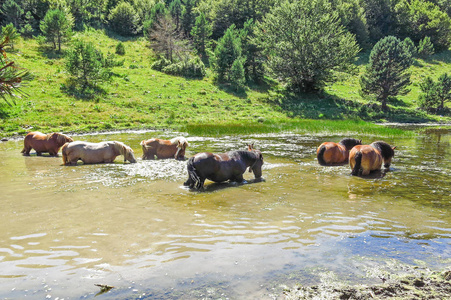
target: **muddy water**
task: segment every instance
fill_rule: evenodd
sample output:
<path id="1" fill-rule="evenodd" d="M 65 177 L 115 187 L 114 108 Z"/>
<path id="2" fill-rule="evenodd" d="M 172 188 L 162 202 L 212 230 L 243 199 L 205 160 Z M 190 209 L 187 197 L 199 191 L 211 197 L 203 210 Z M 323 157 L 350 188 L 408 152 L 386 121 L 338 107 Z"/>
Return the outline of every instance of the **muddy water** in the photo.
<path id="1" fill-rule="evenodd" d="M 121 156 L 113 164 L 62 166 L 62 158 L 21 156 L 22 140 L 0 143 L 0 298 L 63 299 L 93 298 L 100 290 L 95 284 L 107 284 L 116 288 L 95 298 L 133 299 L 137 298 L 162 299 L 228 298 L 233 299 L 271 298 L 282 294 L 281 284 L 315 284 L 321 279 L 319 273 L 330 271 L 349 283 L 361 283 L 378 280 L 367 276 L 371 268 L 397 262 L 440 269 L 451 264 L 451 132 L 441 132 L 405 139 L 385 140 L 398 148 L 390 171 L 365 178 L 351 177 L 349 167 L 321 167 L 316 163 L 315 149 L 323 140 L 338 141 L 341 137 L 286 134 L 215 138 L 189 136 L 188 156 L 201 151 L 223 152 L 234 149 L 245 149 L 248 142 L 254 142 L 264 155 L 263 182 L 252 182 L 252 174 L 246 173 L 247 184 L 206 182 L 206 191 L 202 193 L 189 191 L 181 185 L 187 178 L 186 163 L 172 160 L 146 161 L 139 159 L 137 164 L 124 164 Z M 138 157 L 142 154 L 139 141 L 152 137 L 173 138 L 174 132 L 136 132 L 73 137 L 85 141 L 120 140 L 131 146 Z M 369 143 L 376 138 L 358 137 Z"/>

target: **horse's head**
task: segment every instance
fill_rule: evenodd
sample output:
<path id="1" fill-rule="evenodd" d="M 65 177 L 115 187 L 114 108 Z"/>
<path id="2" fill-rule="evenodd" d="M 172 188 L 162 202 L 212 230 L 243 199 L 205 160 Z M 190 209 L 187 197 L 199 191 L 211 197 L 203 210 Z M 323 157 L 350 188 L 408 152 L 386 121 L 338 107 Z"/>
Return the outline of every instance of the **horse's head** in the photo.
<path id="1" fill-rule="evenodd" d="M 357 145 L 361 145 L 361 143 L 362 141 L 357 139 L 351 138 L 343 138 L 339 143 L 345 147 L 347 151 L 350 151 L 353 147 Z"/>
<path id="2" fill-rule="evenodd" d="M 185 138 L 181 137 L 177 140 L 177 151 L 175 155 L 174 156 L 175 159 L 180 160 L 185 160 L 185 153 L 186 149 L 189 145 L 189 144 Z"/>
<path id="3" fill-rule="evenodd" d="M 376 141 L 378 142 L 374 142 L 371 144 L 374 148 L 378 149 L 384 161 L 384 166 L 387 170 L 390 167 L 392 159 L 394 156 L 394 151 L 396 148 L 396 146 L 392 147 L 387 143 L 382 141 Z"/>
<path id="4" fill-rule="evenodd" d="M 253 164 L 249 167 L 249 171 L 251 171 L 253 172 L 256 179 L 257 179 L 261 178 L 262 174 L 262 166 L 264 162 L 262 153 L 258 150 L 252 150 L 252 151 L 255 155 L 255 160 Z"/>
<path id="5" fill-rule="evenodd" d="M 63 146 L 66 143 L 75 141 L 72 138 L 66 135 L 59 133 L 54 132 L 48 136 L 48 140 L 53 140 L 58 146 L 59 147 Z"/>
<path id="6" fill-rule="evenodd" d="M 118 141 L 114 142 L 115 147 L 118 147 L 115 149 L 119 149 L 119 153 L 124 156 L 124 162 L 128 161 L 131 163 L 135 163 L 137 162 L 134 156 L 134 153 L 132 149 L 128 146 L 122 143 L 123 142 L 116 142 Z"/>

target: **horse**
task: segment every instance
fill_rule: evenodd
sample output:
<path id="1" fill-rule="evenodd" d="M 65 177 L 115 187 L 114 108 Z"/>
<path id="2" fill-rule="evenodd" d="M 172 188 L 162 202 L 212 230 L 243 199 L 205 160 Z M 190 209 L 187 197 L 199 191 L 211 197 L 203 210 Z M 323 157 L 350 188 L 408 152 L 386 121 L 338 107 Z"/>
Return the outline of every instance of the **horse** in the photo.
<path id="1" fill-rule="evenodd" d="M 352 148 L 349 154 L 349 163 L 352 170 L 351 175 L 357 176 L 358 174 L 365 175 L 369 175 L 371 171 L 381 170 L 382 163 L 384 164 L 384 168 L 389 169 L 396 147 L 391 147 L 388 143 L 381 141 L 376 141 L 369 145 L 358 145 Z"/>
<path id="2" fill-rule="evenodd" d="M 40 132 L 29 132 L 26 136 L 24 140 L 24 146 L 21 152 L 25 156 L 29 156 L 31 149 L 35 150 L 37 155 L 40 156 L 44 152 L 48 152 L 52 156 L 58 156 L 59 149 L 66 143 L 75 141 L 70 137 L 61 133 L 56 133 L 44 134 Z"/>
<path id="3" fill-rule="evenodd" d="M 361 140 L 350 138 L 343 138 L 339 143 L 331 142 L 325 142 L 320 145 L 317 149 L 317 160 L 320 165 L 340 165 L 348 163 L 349 152 L 353 147 L 357 145 L 361 145 Z"/>
<path id="4" fill-rule="evenodd" d="M 127 160 L 131 163 L 136 163 L 136 160 L 134 156 L 133 151 L 130 147 L 121 142 L 115 141 L 109 141 L 97 143 L 93 143 L 81 141 L 72 142 L 64 144 L 62 148 L 62 157 L 64 165 L 77 165 L 78 160 L 82 160 L 84 164 L 107 163 L 112 163 L 118 155 L 124 155 L 124 164 Z"/>
<path id="5" fill-rule="evenodd" d="M 249 172 L 253 172 L 256 179 L 260 179 L 262 175 L 263 156 L 260 151 L 249 147 L 247 151 L 230 151 L 226 153 L 221 153 L 217 154 L 206 152 L 198 153 L 189 159 L 187 164 L 188 178 L 184 185 L 197 190 L 202 190 L 206 179 L 216 182 L 223 182 L 228 180 L 238 182 L 243 182 L 244 180 L 243 175 L 249 166 Z"/>
<path id="6" fill-rule="evenodd" d="M 155 159 L 155 155 L 159 159 L 163 159 L 174 158 L 178 160 L 185 160 L 185 151 L 189 144 L 184 137 L 177 137 L 170 140 L 164 140 L 156 138 L 141 141 L 140 145 L 142 145 L 143 153 L 142 160 L 151 160 Z"/>

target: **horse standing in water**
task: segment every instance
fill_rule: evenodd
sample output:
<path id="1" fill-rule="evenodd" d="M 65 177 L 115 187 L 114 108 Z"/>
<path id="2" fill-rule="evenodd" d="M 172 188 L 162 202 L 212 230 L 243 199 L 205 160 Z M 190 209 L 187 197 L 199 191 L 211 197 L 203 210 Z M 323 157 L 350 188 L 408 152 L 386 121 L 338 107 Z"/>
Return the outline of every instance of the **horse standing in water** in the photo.
<path id="1" fill-rule="evenodd" d="M 391 147 L 388 143 L 381 141 L 376 141 L 369 145 L 358 145 L 353 148 L 352 149 L 349 154 L 349 163 L 352 170 L 351 174 L 355 176 L 360 175 L 368 175 L 372 171 L 380 170 L 383 162 L 385 168 L 389 169 L 392 159 L 394 156 L 394 150 L 396 147 Z"/>
<path id="2" fill-rule="evenodd" d="M 253 172 L 256 179 L 260 179 L 262 175 L 263 156 L 259 150 L 254 150 L 253 146 L 249 145 L 248 151 L 230 151 L 226 153 L 214 154 L 215 153 L 205 152 L 199 153 L 195 155 L 188 160 L 187 167 L 189 178 L 183 185 L 199 190 L 203 189 L 205 180 L 208 179 L 215 182 L 221 182 L 229 180 L 237 182 L 243 182 L 243 175 L 249 166 L 249 172 Z"/>
<path id="3" fill-rule="evenodd" d="M 361 140 L 350 138 L 343 138 L 339 143 L 329 142 L 325 142 L 320 145 L 317 150 L 317 159 L 320 165 L 340 165 L 348 163 L 349 152 L 353 147 L 357 145 L 361 145 Z"/>
<path id="4" fill-rule="evenodd" d="M 170 140 L 164 140 L 156 138 L 141 141 L 140 145 L 142 146 L 143 153 L 142 160 L 151 160 L 155 159 L 155 155 L 159 159 L 163 159 L 174 158 L 178 160 L 185 160 L 185 151 L 189 144 L 187 140 L 183 137 L 177 137 Z"/>

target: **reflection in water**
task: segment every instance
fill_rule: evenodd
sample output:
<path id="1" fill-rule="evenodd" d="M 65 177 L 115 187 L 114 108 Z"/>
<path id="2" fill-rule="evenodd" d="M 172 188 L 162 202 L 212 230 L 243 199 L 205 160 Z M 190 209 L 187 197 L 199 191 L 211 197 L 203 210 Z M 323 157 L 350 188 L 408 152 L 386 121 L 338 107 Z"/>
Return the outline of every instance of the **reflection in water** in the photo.
<path id="1" fill-rule="evenodd" d="M 450 203 L 450 134 L 441 133 L 440 139 L 433 135 L 386 141 L 398 145 L 391 169 L 365 177 L 351 177 L 349 166 L 323 167 L 317 164 L 315 156 L 316 147 L 324 140 L 340 140 L 341 137 L 302 136 L 293 134 L 214 138 L 188 137 L 190 144 L 186 157 L 202 151 L 221 152 L 246 148 L 251 141 L 264 154 L 263 180 L 256 183 L 252 173 L 245 173 L 245 184 L 206 182 L 206 192 L 192 192 L 182 186 L 187 177 L 186 162 L 171 160 L 141 161 L 136 164 L 123 164 L 121 156 L 113 164 L 64 166 L 60 157 L 23 157 L 20 153 L 22 141 L 1 143 L 0 180 L 1 197 L 0 228 L 0 298 L 19 298 L 94 297 L 99 291 L 95 284 L 114 286 L 106 295 L 117 298 L 179 298 L 224 297 L 237 298 L 270 296 L 272 284 L 279 293 L 277 281 L 313 283 L 315 269 L 332 270 L 353 282 L 364 279 L 364 268 L 369 261 L 391 259 L 413 264 L 420 260 L 432 267 L 439 267 L 451 260 L 449 241 L 451 236 Z M 155 135 L 169 140 L 168 132 L 80 136 L 75 139 L 97 142 L 103 140 L 120 140 L 132 146 L 138 158 L 141 152 L 139 141 Z"/>

